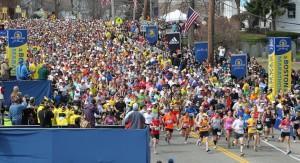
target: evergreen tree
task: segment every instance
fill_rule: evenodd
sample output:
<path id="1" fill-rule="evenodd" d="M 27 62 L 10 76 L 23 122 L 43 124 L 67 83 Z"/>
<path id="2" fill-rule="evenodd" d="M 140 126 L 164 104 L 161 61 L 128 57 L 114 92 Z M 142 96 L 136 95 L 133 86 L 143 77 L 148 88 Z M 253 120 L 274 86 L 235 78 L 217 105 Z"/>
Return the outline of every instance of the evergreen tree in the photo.
<path id="1" fill-rule="evenodd" d="M 272 20 L 272 28 L 275 32 L 276 28 L 276 18 L 278 18 L 280 16 L 284 15 L 289 4 L 290 0 L 252 0 L 249 2 L 247 2 L 245 7 L 247 11 L 253 15 L 257 15 L 257 19 L 259 19 L 265 22 L 266 24 L 266 20 L 271 18 Z"/>

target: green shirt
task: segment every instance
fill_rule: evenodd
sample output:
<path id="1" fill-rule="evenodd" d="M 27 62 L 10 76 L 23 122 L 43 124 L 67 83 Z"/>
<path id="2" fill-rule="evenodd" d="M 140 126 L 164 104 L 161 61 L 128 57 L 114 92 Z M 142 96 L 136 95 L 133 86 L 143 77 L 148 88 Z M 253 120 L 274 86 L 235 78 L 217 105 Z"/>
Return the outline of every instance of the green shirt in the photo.
<path id="1" fill-rule="evenodd" d="M 47 78 L 49 74 L 49 72 L 47 68 L 43 67 L 41 67 L 38 71 L 39 76 L 39 80 L 47 80 Z"/>

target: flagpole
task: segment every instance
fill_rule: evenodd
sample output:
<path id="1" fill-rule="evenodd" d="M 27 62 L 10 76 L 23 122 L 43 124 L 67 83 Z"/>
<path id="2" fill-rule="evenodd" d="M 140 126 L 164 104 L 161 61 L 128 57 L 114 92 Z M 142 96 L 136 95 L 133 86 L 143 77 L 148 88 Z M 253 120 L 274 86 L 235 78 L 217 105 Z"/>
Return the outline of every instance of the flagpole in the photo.
<path id="1" fill-rule="evenodd" d="M 191 26 L 188 32 L 188 44 L 190 48 L 193 46 L 194 40 L 194 25 L 191 25 Z M 195 0 L 194 0 L 189 1 L 192 2 L 190 4 L 192 9 L 194 10 L 195 8 Z"/>

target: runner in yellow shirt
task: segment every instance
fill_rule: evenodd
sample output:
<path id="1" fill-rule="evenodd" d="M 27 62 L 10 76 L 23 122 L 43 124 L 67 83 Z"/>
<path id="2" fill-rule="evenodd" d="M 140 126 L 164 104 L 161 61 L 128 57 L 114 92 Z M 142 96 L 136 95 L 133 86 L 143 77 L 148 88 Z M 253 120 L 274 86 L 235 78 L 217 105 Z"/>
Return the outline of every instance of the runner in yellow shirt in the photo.
<path id="1" fill-rule="evenodd" d="M 257 151 L 256 142 L 257 142 L 256 139 L 257 138 L 256 135 L 257 130 L 256 129 L 256 119 L 254 117 L 254 113 L 251 113 L 251 119 L 250 117 L 247 121 L 248 131 L 248 135 L 247 148 L 249 148 L 249 144 L 251 139 L 254 139 L 254 150 Z"/>

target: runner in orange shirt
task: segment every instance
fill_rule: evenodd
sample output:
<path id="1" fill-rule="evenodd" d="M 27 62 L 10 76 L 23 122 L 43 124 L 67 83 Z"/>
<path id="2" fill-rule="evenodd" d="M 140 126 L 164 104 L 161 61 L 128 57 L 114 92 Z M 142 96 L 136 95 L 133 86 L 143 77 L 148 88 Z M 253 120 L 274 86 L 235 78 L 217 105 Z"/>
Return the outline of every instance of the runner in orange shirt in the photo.
<path id="1" fill-rule="evenodd" d="M 166 114 L 164 116 L 162 120 L 163 120 L 163 123 L 165 127 L 166 132 L 166 136 L 165 140 L 169 143 L 167 144 L 170 144 L 170 140 L 171 140 L 174 127 L 174 124 L 176 124 L 176 117 L 171 113 L 169 109 L 167 109 L 165 110 Z"/>
<path id="2" fill-rule="evenodd" d="M 181 117 L 180 121 L 180 125 L 182 136 L 185 137 L 185 142 L 183 143 L 187 144 L 187 140 L 189 136 L 192 126 L 193 128 L 194 123 L 193 116 L 189 116 L 189 113 L 187 112 L 185 112 L 185 115 Z"/>

